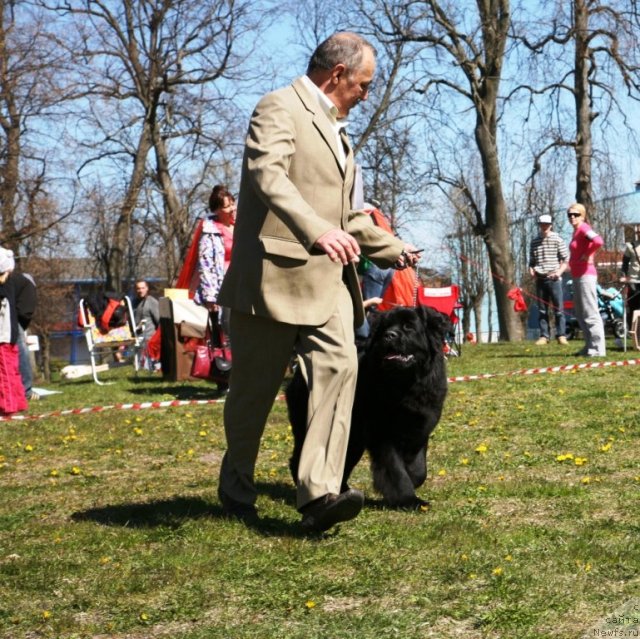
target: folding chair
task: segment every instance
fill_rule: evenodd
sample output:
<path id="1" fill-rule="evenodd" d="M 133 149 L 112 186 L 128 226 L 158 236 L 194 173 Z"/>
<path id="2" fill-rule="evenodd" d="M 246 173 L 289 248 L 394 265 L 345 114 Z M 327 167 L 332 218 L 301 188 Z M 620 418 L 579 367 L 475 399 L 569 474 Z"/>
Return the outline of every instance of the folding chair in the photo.
<path id="1" fill-rule="evenodd" d="M 91 370 L 95 383 L 102 385 L 106 384 L 98 379 L 98 373 L 108 369 L 109 365 L 98 365 L 97 361 L 99 357 L 106 353 L 111 353 L 120 347 L 125 346 L 133 351 L 133 363 L 136 373 L 140 366 L 139 358 L 142 347 L 142 336 L 136 329 L 133 310 L 130 298 L 124 295 L 123 300 L 125 306 L 127 323 L 123 326 L 111 329 L 106 333 L 101 331 L 96 324 L 95 318 L 89 309 L 84 299 L 80 299 L 78 319 L 85 336 L 91 364 Z"/>
<path id="2" fill-rule="evenodd" d="M 449 348 L 454 350 L 450 354 L 457 356 L 461 355 L 462 343 L 461 326 L 456 311 L 462 307 L 458 300 L 459 294 L 459 286 L 454 284 L 449 285 L 451 286 L 434 288 L 435 287 L 418 287 L 416 300 L 418 305 L 427 306 L 435 309 L 449 317 L 453 325 L 453 331 L 449 340 L 447 340 Z"/>

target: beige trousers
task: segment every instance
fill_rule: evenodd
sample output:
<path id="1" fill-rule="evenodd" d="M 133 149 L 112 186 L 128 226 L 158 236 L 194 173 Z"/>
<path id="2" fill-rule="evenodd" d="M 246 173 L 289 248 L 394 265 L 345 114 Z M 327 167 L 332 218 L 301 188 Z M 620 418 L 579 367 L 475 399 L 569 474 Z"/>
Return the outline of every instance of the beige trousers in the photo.
<path id="1" fill-rule="evenodd" d="M 336 309 L 326 324 L 319 327 L 290 325 L 262 317 L 231 311 L 231 342 L 233 346 L 233 365 L 229 391 L 224 408 L 224 419 L 227 448 L 221 467 L 219 489 L 224 496 L 240 503 L 254 504 L 257 494 L 254 481 L 254 472 L 262 435 L 275 398 L 280 388 L 288 363 L 295 352 L 309 388 L 307 434 L 300 461 L 297 488 L 297 508 L 328 493 L 339 493 L 343 474 L 357 374 L 357 355 L 354 343 L 353 318 L 353 302 L 346 287 L 342 286 L 336 302 Z"/>

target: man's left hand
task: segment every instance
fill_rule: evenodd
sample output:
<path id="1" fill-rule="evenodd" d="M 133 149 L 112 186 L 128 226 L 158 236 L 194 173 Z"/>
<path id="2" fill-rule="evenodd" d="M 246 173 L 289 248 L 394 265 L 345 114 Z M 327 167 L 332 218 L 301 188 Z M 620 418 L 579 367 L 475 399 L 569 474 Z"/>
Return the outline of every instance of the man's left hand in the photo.
<path id="1" fill-rule="evenodd" d="M 415 267 L 421 257 L 422 251 L 411 244 L 406 244 L 402 252 L 396 261 L 394 267 L 399 270 L 409 267 Z"/>

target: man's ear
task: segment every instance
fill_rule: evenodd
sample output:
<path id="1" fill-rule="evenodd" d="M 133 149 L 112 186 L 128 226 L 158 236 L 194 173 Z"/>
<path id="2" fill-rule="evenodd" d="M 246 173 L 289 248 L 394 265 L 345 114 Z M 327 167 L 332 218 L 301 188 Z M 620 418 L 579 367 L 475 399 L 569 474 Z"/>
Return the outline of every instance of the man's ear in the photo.
<path id="1" fill-rule="evenodd" d="M 336 85 L 339 83 L 340 79 L 346 72 L 346 66 L 342 63 L 338 63 L 332 68 L 331 73 L 331 82 Z"/>

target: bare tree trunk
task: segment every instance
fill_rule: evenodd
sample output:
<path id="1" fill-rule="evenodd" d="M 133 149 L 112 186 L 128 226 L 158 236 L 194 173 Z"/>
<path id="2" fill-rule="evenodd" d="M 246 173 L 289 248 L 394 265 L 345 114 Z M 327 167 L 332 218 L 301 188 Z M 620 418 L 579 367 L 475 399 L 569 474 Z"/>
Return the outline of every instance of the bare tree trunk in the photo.
<path id="1" fill-rule="evenodd" d="M 594 208 L 592 188 L 592 162 L 593 150 L 591 125 L 596 116 L 591 109 L 590 86 L 589 80 L 591 65 L 589 50 L 589 11 L 586 0 L 573 0 L 575 31 L 575 88 L 574 92 L 576 108 L 576 142 L 575 149 L 577 165 L 576 182 L 576 200 L 584 205 L 587 211 L 588 219 L 591 219 Z"/>
<path id="2" fill-rule="evenodd" d="M 482 318 L 482 297 L 481 299 L 476 300 L 473 306 L 473 310 L 475 322 L 476 332 L 476 340 L 479 344 L 481 340 L 482 329 L 483 325 Z"/>
<path id="3" fill-rule="evenodd" d="M 127 249 L 133 216 L 138 204 L 138 200 L 145 178 L 145 168 L 148 155 L 152 145 L 150 132 L 151 124 L 146 120 L 142 130 L 136 151 L 133 170 L 127 191 L 114 228 L 112 244 L 109 251 L 108 262 L 106 266 L 106 289 L 121 293 L 126 266 Z"/>
<path id="4" fill-rule="evenodd" d="M 3 245 L 17 252 L 19 244 L 16 229 L 16 201 L 18 189 L 19 163 L 21 149 L 20 140 L 20 117 L 16 105 L 14 93 L 16 89 L 15 78 L 12 78 L 9 69 L 9 52 L 7 48 L 5 20 L 5 0 L 0 0 L 0 107 L 0 123 L 5 135 L 4 148 L 2 154 L 4 160 L 0 168 L 0 213 L 2 221 L 2 233 L 0 237 Z"/>
<path id="5" fill-rule="evenodd" d="M 166 243 L 167 276 L 169 280 L 176 275 L 180 265 L 182 256 L 176 253 L 179 248 L 188 246 L 189 236 L 188 212 L 178 195 L 169 170 L 169 159 L 165 141 L 155 128 L 153 134 L 153 142 L 156 158 L 156 178 L 161 190 L 165 213 L 166 229 L 170 237 Z"/>
<path id="6" fill-rule="evenodd" d="M 475 132 L 475 136 L 482 160 L 485 180 L 485 228 L 484 239 L 487 249 L 497 305 L 500 339 L 506 341 L 517 341 L 522 339 L 521 325 L 507 294 L 514 280 L 514 262 L 511 250 L 507 208 L 503 193 L 496 140 L 497 130 L 494 95 L 484 95 L 483 108 L 479 108 Z M 497 94 L 498 83 L 488 79 L 485 84 L 487 94 Z"/>
<path id="7" fill-rule="evenodd" d="M 48 333 L 43 332 L 39 335 L 42 363 L 42 370 L 44 379 L 47 383 L 51 381 L 51 339 Z"/>

